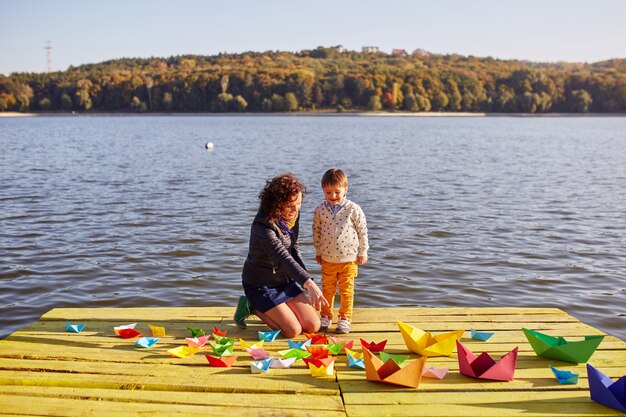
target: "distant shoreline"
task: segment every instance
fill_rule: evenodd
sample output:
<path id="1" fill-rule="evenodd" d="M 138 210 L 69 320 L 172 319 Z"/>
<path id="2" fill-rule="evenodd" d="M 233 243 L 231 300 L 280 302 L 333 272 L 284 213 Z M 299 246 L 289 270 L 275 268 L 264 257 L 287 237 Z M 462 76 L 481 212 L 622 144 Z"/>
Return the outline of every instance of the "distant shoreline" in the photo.
<path id="1" fill-rule="evenodd" d="M 625 117 L 626 113 L 489 113 L 479 112 L 475 113 L 467 112 L 339 112 L 329 111 L 327 112 L 299 112 L 241 113 L 127 113 L 102 112 L 72 113 L 30 113 L 8 112 L 0 112 L 0 117 L 117 117 L 121 116 L 142 117 L 182 117 L 213 117 L 218 116 L 241 117 L 259 116 L 268 117 L 282 116 L 299 117 L 303 116 L 346 117 L 534 117 Z"/>

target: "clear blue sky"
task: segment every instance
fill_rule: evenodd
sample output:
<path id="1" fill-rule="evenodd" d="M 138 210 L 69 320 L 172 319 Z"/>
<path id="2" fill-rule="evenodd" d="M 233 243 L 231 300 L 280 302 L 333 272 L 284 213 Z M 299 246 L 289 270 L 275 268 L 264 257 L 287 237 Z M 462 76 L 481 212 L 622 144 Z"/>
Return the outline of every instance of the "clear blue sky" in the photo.
<path id="1" fill-rule="evenodd" d="M 44 72 L 46 68 L 46 41 L 52 41 L 52 70 L 64 70 L 68 67 L 125 57 L 165 57 L 184 54 L 212 55 L 221 52 L 265 51 L 270 50 L 296 51 L 340 44 L 351 50 L 359 50 L 363 46 L 377 46 L 385 53 L 397 47 L 409 51 L 419 48 L 433 52 L 539 61 L 595 62 L 612 58 L 626 58 L 626 0 L 528 0 L 518 1 L 496 0 L 421 1 L 319 0 L 307 2 L 279 0 L 212 1 L 208 0 L 0 0 L 0 73 L 7 75 L 14 71 Z"/>

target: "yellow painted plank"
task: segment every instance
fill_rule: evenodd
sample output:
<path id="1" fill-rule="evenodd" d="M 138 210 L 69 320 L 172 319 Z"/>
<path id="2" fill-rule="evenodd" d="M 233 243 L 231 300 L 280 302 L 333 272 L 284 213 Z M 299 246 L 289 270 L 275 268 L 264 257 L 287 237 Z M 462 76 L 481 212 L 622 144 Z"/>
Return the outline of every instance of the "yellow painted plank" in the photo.
<path id="1" fill-rule="evenodd" d="M 187 416 L 232 415 L 267 416 L 311 416 L 311 409 L 307 407 L 303 409 L 290 409 L 280 408 L 280 404 L 268 407 L 246 406 L 244 411 L 238 408 L 237 403 L 230 406 L 193 405 L 181 404 L 133 402 L 123 401 L 108 401 L 85 399 L 72 401 L 62 398 L 48 398 L 44 401 L 32 401 L 32 397 L 16 395 L 0 395 L 0 409 L 3 414 L 34 416 L 84 416 L 88 415 L 109 416 L 116 416 L 120 415 L 129 416 L 170 416 L 174 415 Z M 320 410 L 315 412 L 315 416 L 328 417 L 346 417 L 343 411 Z"/>
<path id="2" fill-rule="evenodd" d="M 228 372 L 203 375 L 199 374 L 193 379 L 184 379 L 176 376 L 150 375 L 141 375 L 69 374 L 48 373 L 23 371 L 18 373 L 14 372 L 0 371 L 0 385 L 10 385 L 79 387 L 117 389 L 140 389 L 166 391 L 238 392 L 275 393 L 279 392 L 292 394 L 301 393 L 332 395 L 339 395 L 338 386 L 334 380 L 313 378 L 309 375 L 292 373 L 285 374 L 277 373 L 259 376 L 237 370 L 229 370 Z"/>
<path id="3" fill-rule="evenodd" d="M 579 416 L 623 416 L 624 414 L 596 403 L 581 404 L 577 403 L 553 403 L 537 401 L 528 401 L 515 404 L 510 404 L 505 407 L 498 403 L 473 405 L 461 404 L 441 404 L 392 406 L 386 405 L 346 405 L 346 412 L 349 417 L 385 417 L 389 416 L 398 417 L 433 416 L 439 417 L 448 416 L 490 417 L 513 416 L 542 416 L 547 417 L 566 416 L 570 417 Z"/>
<path id="4" fill-rule="evenodd" d="M 69 401 L 88 399 L 89 400 L 108 401 L 179 404 L 233 407 L 231 406 L 282 409 L 306 409 L 308 404 L 315 404 L 315 410 L 334 411 L 343 411 L 343 402 L 341 397 L 333 395 L 314 395 L 303 393 L 297 395 L 276 393 L 271 395 L 254 393 L 195 392 L 173 391 L 127 390 L 99 389 L 80 387 L 17 386 L 0 386 L 0 395 L 30 396 L 36 398 L 36 401 L 45 401 L 49 398 L 63 398 Z"/>

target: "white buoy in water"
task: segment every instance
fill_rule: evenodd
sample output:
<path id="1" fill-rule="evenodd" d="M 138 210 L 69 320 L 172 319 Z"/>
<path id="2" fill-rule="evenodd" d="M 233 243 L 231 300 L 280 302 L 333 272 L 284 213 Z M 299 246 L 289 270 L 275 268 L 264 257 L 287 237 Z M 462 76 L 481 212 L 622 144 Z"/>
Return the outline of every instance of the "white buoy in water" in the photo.
<path id="1" fill-rule="evenodd" d="M 205 145 L 205 148 L 210 151 L 211 150 L 213 150 L 214 146 L 215 145 L 211 142 L 207 142 Z"/>

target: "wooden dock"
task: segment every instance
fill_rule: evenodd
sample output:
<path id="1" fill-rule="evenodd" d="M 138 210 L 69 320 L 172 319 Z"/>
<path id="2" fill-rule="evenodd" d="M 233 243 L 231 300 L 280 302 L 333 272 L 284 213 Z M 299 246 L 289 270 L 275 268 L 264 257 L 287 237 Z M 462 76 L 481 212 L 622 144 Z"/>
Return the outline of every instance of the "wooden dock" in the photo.
<path id="1" fill-rule="evenodd" d="M 522 327 L 572 339 L 604 333 L 555 308 L 378 308 L 356 309 L 351 333 L 343 338 L 355 339 L 354 350 L 360 350 L 359 338 L 377 342 L 387 339 L 386 353 L 409 354 L 396 323 L 399 320 L 428 331 L 467 330 L 461 342 L 475 352 L 488 352 L 496 359 L 518 346 L 519 352 L 514 382 L 492 382 L 460 375 L 456 356 L 429 358 L 426 365 L 451 370 L 443 380 L 423 379 L 417 390 L 366 381 L 364 371 L 349 368 L 344 353 L 337 357 L 334 377 L 313 378 L 301 360 L 289 369 L 273 369 L 267 374 L 251 374 L 250 369 L 251 358 L 236 345 L 237 360 L 233 368 L 211 368 L 203 354 L 212 352 L 207 346 L 193 357 L 182 359 L 169 356 L 166 350 L 186 344 L 187 327 L 201 328 L 210 333 L 214 326 L 228 330 L 228 336 L 251 341 L 257 339 L 257 330 L 269 330 L 253 319 L 246 330 L 240 330 L 231 322 L 232 308 L 105 308 L 101 309 L 53 309 L 37 321 L 0 341 L 0 415 L 57 416 L 174 415 L 197 416 L 313 416 L 317 417 L 402 416 L 604 416 L 625 414 L 590 401 L 585 364 L 576 365 L 537 357 L 521 331 Z M 626 375 L 626 342 L 608 335 L 588 362 L 613 379 Z M 137 330 L 151 337 L 148 324 L 165 327 L 168 334 L 150 349 L 135 348 L 133 339 L 123 339 L 115 335 L 113 327 L 138 321 Z M 559 385 L 547 364 L 578 373 L 581 377 L 577 385 Z M 470 328 L 496 333 L 487 343 L 470 339 Z M 81 333 L 66 333 L 65 320 L 87 324 Z M 281 338 L 263 347 L 274 353 L 287 347 L 287 340 Z"/>

